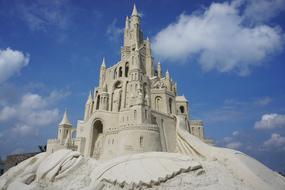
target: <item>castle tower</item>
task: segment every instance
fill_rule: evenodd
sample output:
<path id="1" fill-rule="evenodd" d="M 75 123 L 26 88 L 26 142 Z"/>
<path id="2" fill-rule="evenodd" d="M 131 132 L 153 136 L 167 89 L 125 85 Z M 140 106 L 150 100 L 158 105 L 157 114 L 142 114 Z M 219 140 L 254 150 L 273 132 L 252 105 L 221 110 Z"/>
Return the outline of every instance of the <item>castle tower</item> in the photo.
<path id="1" fill-rule="evenodd" d="M 61 145 L 65 145 L 64 144 L 67 138 L 72 138 L 68 136 L 71 135 L 72 125 L 68 118 L 67 113 L 67 111 L 65 110 L 62 120 L 59 124 L 58 133 L 58 138 L 60 142 Z"/>
<path id="2" fill-rule="evenodd" d="M 88 98 L 85 105 L 84 120 L 88 120 L 91 115 L 93 110 L 94 102 L 92 97 L 91 90 L 88 97 Z"/>
<path id="3" fill-rule="evenodd" d="M 100 70 L 99 86 L 101 89 L 103 86 L 105 81 L 106 75 L 106 69 L 105 58 L 103 58 Z"/>

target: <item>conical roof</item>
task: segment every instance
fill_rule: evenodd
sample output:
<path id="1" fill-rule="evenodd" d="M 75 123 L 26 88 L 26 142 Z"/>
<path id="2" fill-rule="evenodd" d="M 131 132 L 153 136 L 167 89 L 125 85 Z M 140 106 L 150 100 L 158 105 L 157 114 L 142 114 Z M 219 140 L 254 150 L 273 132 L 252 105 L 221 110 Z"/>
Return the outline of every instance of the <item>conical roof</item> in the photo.
<path id="1" fill-rule="evenodd" d="M 135 3 L 134 5 L 132 13 L 132 16 L 139 16 L 138 13 Z"/>
<path id="2" fill-rule="evenodd" d="M 59 125 L 72 125 L 68 118 L 67 114 L 67 110 L 65 110 L 62 120 Z"/>
<path id="3" fill-rule="evenodd" d="M 86 102 L 86 104 L 88 104 L 92 103 L 93 99 L 92 98 L 92 94 L 90 90 L 88 98 Z"/>
<path id="4" fill-rule="evenodd" d="M 104 56 L 102 62 L 101 67 L 106 67 L 105 61 L 105 57 Z"/>

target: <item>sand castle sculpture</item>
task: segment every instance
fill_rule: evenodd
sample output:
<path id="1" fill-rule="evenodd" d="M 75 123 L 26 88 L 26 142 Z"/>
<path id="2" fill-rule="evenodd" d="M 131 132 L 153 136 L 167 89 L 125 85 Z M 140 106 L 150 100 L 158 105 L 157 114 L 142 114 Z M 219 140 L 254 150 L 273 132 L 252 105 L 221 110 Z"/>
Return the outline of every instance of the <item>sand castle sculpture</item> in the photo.
<path id="1" fill-rule="evenodd" d="M 138 189 L 164 190 L 174 189 L 219 190 L 223 189 L 228 190 L 232 189 L 245 190 L 285 190 L 285 179 L 254 159 L 241 152 L 229 149 L 216 147 L 204 138 L 203 122 L 199 120 L 192 120 L 189 113 L 189 106 L 185 96 L 177 96 L 177 84 L 172 80 L 168 71 L 163 76 L 160 62 L 155 70 L 149 39 L 144 40 L 143 34 L 140 28 L 140 17 L 135 5 L 131 17 L 127 17 L 124 35 L 124 45 L 121 50 L 121 61 L 107 69 L 104 58 L 100 71 L 99 86 L 89 95 L 85 107 L 84 119 L 77 122 L 77 129 L 73 128 L 66 111 L 59 125 L 57 138 L 48 140 L 47 152 L 39 154 L 22 162 L 18 165 L 8 170 L 0 179 L 0 189 L 8 190 L 69 189 L 99 190 Z"/>

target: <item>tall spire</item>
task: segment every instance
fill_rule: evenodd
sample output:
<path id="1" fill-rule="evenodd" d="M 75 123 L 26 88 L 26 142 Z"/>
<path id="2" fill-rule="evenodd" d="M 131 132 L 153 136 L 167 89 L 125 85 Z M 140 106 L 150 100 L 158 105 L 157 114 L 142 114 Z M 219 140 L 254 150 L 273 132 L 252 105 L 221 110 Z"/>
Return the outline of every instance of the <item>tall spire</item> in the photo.
<path id="1" fill-rule="evenodd" d="M 127 15 L 125 25 L 125 29 L 129 29 L 129 19 Z"/>
<path id="2" fill-rule="evenodd" d="M 65 110 L 62 120 L 59 125 L 72 125 L 68 118 L 67 114 L 67 110 L 65 108 Z"/>
<path id="3" fill-rule="evenodd" d="M 105 57 L 104 56 L 102 62 L 101 67 L 106 67 L 105 61 Z"/>
<path id="4" fill-rule="evenodd" d="M 137 10 L 135 3 L 134 5 L 132 13 L 132 16 L 139 16 Z"/>

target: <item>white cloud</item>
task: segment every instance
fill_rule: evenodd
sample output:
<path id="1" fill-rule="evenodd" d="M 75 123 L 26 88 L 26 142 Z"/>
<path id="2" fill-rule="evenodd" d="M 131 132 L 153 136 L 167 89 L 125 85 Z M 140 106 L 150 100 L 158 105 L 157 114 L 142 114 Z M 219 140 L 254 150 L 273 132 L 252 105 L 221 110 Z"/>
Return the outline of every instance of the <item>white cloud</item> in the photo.
<path id="1" fill-rule="evenodd" d="M 255 122 L 255 129 L 272 129 L 285 127 L 285 115 L 273 113 L 269 113 L 271 114 L 265 114 L 262 116 L 260 121 Z"/>
<path id="2" fill-rule="evenodd" d="M 37 134 L 40 127 L 47 126 L 55 123 L 59 118 L 59 111 L 57 108 L 53 108 L 53 105 L 59 100 L 63 98 L 69 94 L 68 92 L 52 91 L 49 95 L 45 97 L 38 94 L 30 93 L 31 92 L 26 93 L 21 97 L 20 102 L 16 102 L 12 105 L 7 105 L 0 109 L 0 123 L 11 126 L 10 129 L 13 133 L 13 134 L 17 134 L 22 136 L 31 135 Z"/>
<path id="3" fill-rule="evenodd" d="M 115 40 L 115 41 L 119 40 L 119 39 L 122 35 L 124 30 L 123 28 L 119 28 L 116 24 L 117 24 L 117 19 L 114 19 L 112 23 L 107 27 L 107 31 L 106 32 L 110 40 Z"/>
<path id="4" fill-rule="evenodd" d="M 225 145 L 227 148 L 234 149 L 239 149 L 242 145 L 242 143 L 240 142 L 231 142 Z"/>
<path id="5" fill-rule="evenodd" d="M 278 150 L 277 149 L 285 150 L 285 137 L 281 136 L 280 134 L 275 133 L 271 134 L 271 135 L 270 139 L 266 140 L 263 144 L 263 148 L 268 149 Z"/>
<path id="6" fill-rule="evenodd" d="M 256 100 L 255 104 L 259 106 L 265 106 L 269 105 L 272 101 L 273 100 L 269 97 L 264 97 L 262 98 L 261 98 L 257 100 Z"/>
<path id="7" fill-rule="evenodd" d="M 239 134 L 239 131 L 235 131 L 231 134 L 236 137 L 239 136 L 240 132 Z"/>
<path id="8" fill-rule="evenodd" d="M 236 130 L 235 132 L 234 130 L 231 136 L 227 136 L 225 137 L 221 140 L 217 142 L 220 146 L 232 149 L 240 149 L 243 145 L 243 143 L 241 143 L 239 138 L 240 134 L 240 132 Z"/>
<path id="9" fill-rule="evenodd" d="M 281 31 L 280 27 L 274 27 L 264 24 L 246 25 L 245 17 L 240 10 L 242 5 L 246 6 L 249 4 L 243 3 L 239 3 L 243 1 L 234 1 L 231 3 L 226 2 L 222 3 L 212 3 L 210 7 L 201 14 L 193 14 L 191 15 L 181 14 L 176 22 L 170 24 L 159 32 L 154 38 L 153 48 L 155 53 L 162 59 L 166 59 L 171 61 L 182 62 L 191 57 L 198 56 L 198 62 L 205 71 L 214 70 L 221 72 L 230 72 L 234 71 L 241 75 L 246 75 L 250 73 L 250 67 L 261 65 L 264 60 L 270 55 L 281 49 L 284 41 L 284 35 Z"/>
<path id="10" fill-rule="evenodd" d="M 70 18 L 71 13 L 70 12 L 69 2 L 70 1 L 66 0 L 46 1 L 36 0 L 32 2 L 34 3 L 20 3 L 18 2 L 16 6 L 17 14 L 28 26 L 31 30 L 36 31 L 46 31 L 49 29 L 53 29 L 66 30 L 69 26 L 71 21 Z"/>
<path id="11" fill-rule="evenodd" d="M 261 23 L 267 21 L 271 19 L 281 12 L 285 10 L 285 1 L 283 0 L 247 0 L 248 4 L 244 12 L 244 16 L 249 19 L 253 22 Z"/>
<path id="12" fill-rule="evenodd" d="M 13 129 L 12 127 L 12 131 L 14 135 L 15 135 L 25 136 L 33 134 L 37 134 L 37 130 L 34 129 L 34 127 L 30 126 L 23 124 L 25 125 L 21 125 L 17 124 Z"/>
<path id="13" fill-rule="evenodd" d="M 10 49 L 11 48 L 7 48 L 7 49 L 0 50 L 0 84 L 7 80 L 12 76 L 15 74 L 19 73 L 21 69 L 29 63 L 29 55 L 25 55 L 25 54 L 19 51 Z"/>

